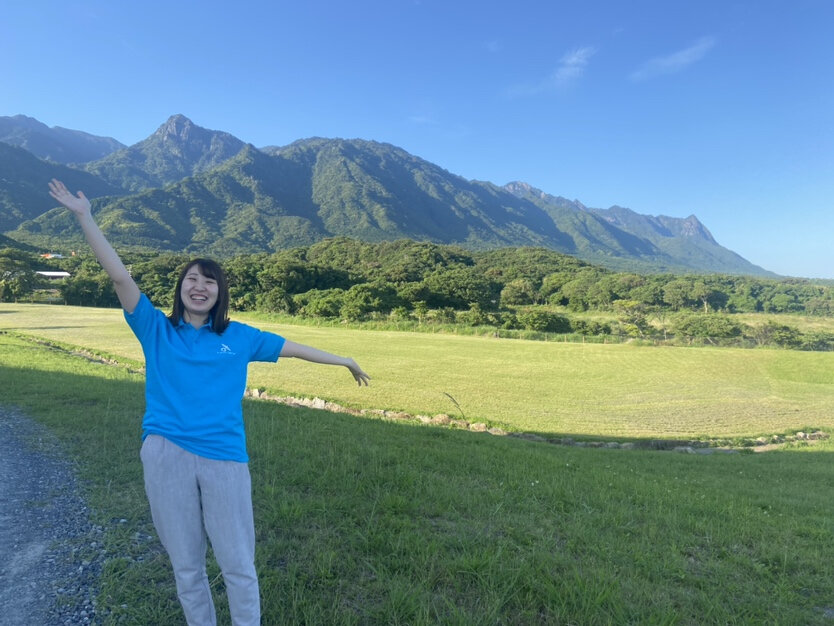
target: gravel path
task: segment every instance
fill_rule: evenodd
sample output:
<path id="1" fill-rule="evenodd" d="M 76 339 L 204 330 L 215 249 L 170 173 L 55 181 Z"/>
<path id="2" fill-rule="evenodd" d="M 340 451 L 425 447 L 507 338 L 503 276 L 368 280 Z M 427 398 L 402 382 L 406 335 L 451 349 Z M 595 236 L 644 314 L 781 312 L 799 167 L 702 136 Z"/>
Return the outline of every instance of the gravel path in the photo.
<path id="1" fill-rule="evenodd" d="M 19 410 L 0 406 L 0 536 L 0 625 L 19 626 L 40 625 L 44 626 L 89 624 L 96 622 L 93 601 L 99 570 L 97 559 L 89 560 L 97 551 L 101 529 L 90 524 L 86 505 L 80 495 L 72 464 L 65 457 L 58 442 L 44 427 L 28 418 Z"/>

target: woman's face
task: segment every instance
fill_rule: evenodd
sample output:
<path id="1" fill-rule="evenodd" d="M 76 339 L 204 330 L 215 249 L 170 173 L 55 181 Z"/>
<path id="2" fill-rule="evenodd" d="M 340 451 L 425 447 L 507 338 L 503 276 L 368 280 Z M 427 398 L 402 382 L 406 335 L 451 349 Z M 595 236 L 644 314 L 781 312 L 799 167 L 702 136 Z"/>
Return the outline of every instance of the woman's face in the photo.
<path id="1" fill-rule="evenodd" d="M 212 308 L 217 301 L 218 295 L 218 286 L 216 280 L 205 276 L 197 264 L 188 269 L 182 283 L 180 295 L 184 308 L 184 317 L 186 321 L 195 325 L 201 325 L 206 322 Z"/>

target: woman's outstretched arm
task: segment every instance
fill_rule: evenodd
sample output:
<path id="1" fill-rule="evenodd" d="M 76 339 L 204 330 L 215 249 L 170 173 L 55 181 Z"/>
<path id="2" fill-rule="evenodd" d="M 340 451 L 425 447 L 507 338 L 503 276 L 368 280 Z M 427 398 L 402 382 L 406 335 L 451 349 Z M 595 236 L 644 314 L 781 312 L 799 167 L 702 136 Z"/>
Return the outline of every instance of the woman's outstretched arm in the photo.
<path id="1" fill-rule="evenodd" d="M 311 362 L 322 364 L 343 366 L 348 368 L 359 386 L 368 385 L 370 378 L 358 365 L 352 358 L 338 356 L 312 347 L 286 340 L 281 350 L 280 357 L 285 358 L 290 357 L 297 358 Z"/>
<path id="2" fill-rule="evenodd" d="M 49 183 L 50 195 L 75 215 L 83 232 L 97 259 L 112 281 L 115 291 L 123 309 L 129 313 L 134 312 L 140 297 L 140 290 L 119 257 L 106 238 L 92 217 L 90 202 L 80 190 L 76 197 L 59 181 L 54 179 Z"/>

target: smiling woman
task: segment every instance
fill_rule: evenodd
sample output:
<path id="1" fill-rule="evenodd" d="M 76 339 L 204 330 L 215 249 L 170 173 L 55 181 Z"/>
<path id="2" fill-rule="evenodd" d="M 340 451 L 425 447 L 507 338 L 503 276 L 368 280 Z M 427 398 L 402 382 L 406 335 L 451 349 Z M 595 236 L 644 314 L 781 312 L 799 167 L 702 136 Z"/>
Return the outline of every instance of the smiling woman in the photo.
<path id="1" fill-rule="evenodd" d="M 214 606 L 206 570 L 206 535 L 210 540 L 225 581 L 233 624 L 260 624 L 260 598 L 254 558 L 255 540 L 250 478 L 241 403 L 250 361 L 276 362 L 280 357 L 293 357 L 316 363 L 346 366 L 359 386 L 368 384 L 369 376 L 350 358 L 340 357 L 228 319 L 229 290 L 223 269 L 214 261 L 198 258 L 187 265 L 178 279 L 172 313 L 168 316 L 157 310 L 140 290 L 92 217 L 90 203 L 82 192 L 73 196 L 59 180 L 49 183 L 50 195 L 73 213 L 98 260 L 111 279 L 128 324 L 142 346 L 146 364 L 146 408 L 143 420 L 143 443 L 141 452 L 147 493 L 155 527 L 171 559 L 179 598 L 188 623 L 216 624 Z"/>
<path id="2" fill-rule="evenodd" d="M 182 319 L 195 326 L 202 326 L 212 314 L 212 324 L 215 331 L 222 334 L 228 324 L 228 314 L 229 296 L 228 285 L 222 268 L 213 259 L 194 259 L 182 270 L 174 292 L 180 297 L 175 298 L 174 306 L 169 318 L 174 326 Z"/>

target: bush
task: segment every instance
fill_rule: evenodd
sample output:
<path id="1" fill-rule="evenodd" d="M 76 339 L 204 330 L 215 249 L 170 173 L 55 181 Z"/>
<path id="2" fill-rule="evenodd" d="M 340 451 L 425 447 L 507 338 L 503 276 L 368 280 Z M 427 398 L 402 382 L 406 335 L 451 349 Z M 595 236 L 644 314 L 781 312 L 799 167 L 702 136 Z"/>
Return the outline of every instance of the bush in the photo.
<path id="1" fill-rule="evenodd" d="M 572 332 L 586 336 L 599 335 L 609 335 L 612 333 L 612 329 L 609 324 L 593 320 L 574 319 L 570 321 L 570 325 Z"/>
<path id="2" fill-rule="evenodd" d="M 568 319 L 560 315 L 542 310 L 533 310 L 518 314 L 518 321 L 524 329 L 532 330 L 541 332 L 562 333 L 567 333 L 571 331 L 571 326 Z"/>
<path id="3" fill-rule="evenodd" d="M 343 303 L 344 290 L 340 289 L 330 289 L 328 290 L 312 290 L 305 293 L 297 295 L 293 297 L 293 302 L 299 313 L 306 316 L 329 317 L 338 317 Z"/>
<path id="4" fill-rule="evenodd" d="M 719 314 L 698 314 L 681 316 L 673 324 L 673 329 L 675 333 L 687 338 L 728 338 L 737 337 L 742 334 L 741 325 L 727 316 Z"/>

